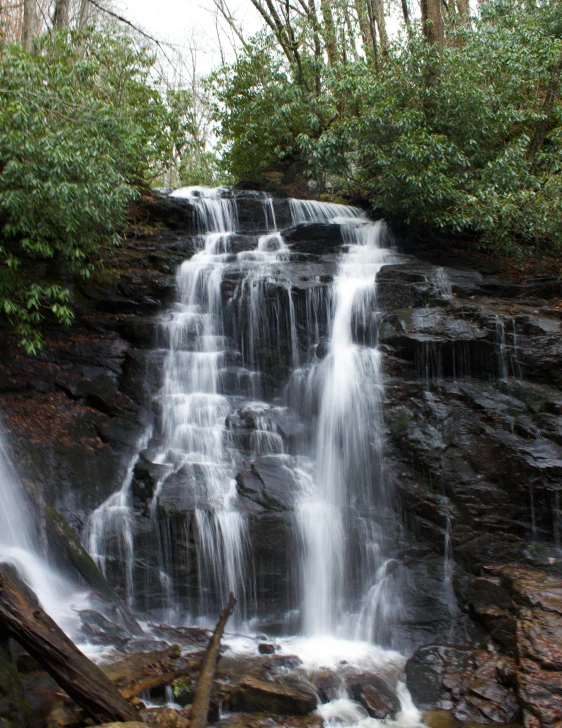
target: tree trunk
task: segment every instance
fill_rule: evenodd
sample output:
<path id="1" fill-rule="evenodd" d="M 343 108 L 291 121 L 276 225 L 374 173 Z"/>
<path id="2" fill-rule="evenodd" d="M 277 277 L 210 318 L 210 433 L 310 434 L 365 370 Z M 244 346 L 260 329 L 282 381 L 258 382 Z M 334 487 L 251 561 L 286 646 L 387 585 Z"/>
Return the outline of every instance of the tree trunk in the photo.
<path id="1" fill-rule="evenodd" d="M 322 55 L 322 50 L 320 38 L 320 30 L 316 8 L 315 0 L 309 0 L 307 12 L 308 17 L 313 29 L 314 49 L 314 53 L 316 64 L 314 75 L 315 79 L 315 86 L 316 94 L 319 96 L 321 92 L 321 77 Z"/>
<path id="2" fill-rule="evenodd" d="M 374 53 L 373 42 L 370 29 L 368 10 L 365 4 L 365 0 L 355 0 L 355 4 L 364 52 L 366 57 L 374 62 Z"/>
<path id="3" fill-rule="evenodd" d="M 69 12 L 70 0 L 56 0 L 53 18 L 53 27 L 56 29 L 63 29 L 69 27 Z"/>
<path id="4" fill-rule="evenodd" d="M 84 29 L 90 22 L 92 15 L 92 7 L 88 0 L 81 0 L 80 6 L 79 21 L 79 25 L 80 29 Z"/>
<path id="5" fill-rule="evenodd" d="M 401 0 L 402 13 L 403 13 L 404 20 L 407 30 L 410 31 L 409 13 L 408 4 L 407 0 Z"/>
<path id="6" fill-rule="evenodd" d="M 0 573 L 0 625 L 42 665 L 49 674 L 85 712 L 95 723 L 138 721 L 138 711 L 121 696 L 109 678 L 79 650 L 51 618 L 4 573 Z"/>
<path id="7" fill-rule="evenodd" d="M 344 38 L 344 42 L 347 34 L 350 52 L 354 60 L 358 61 L 359 56 L 358 55 L 356 43 L 356 37 L 349 12 L 349 8 L 346 2 L 343 9 L 344 15 L 345 25 L 347 32 L 343 33 Z"/>
<path id="8" fill-rule="evenodd" d="M 23 7 L 23 22 L 22 27 L 21 42 L 26 51 L 31 51 L 33 43 L 33 39 L 36 35 L 38 30 L 38 17 L 36 0 L 24 0 Z"/>
<path id="9" fill-rule="evenodd" d="M 421 0 L 422 22 L 423 33 L 428 44 L 440 53 L 444 45 L 444 24 L 441 5 L 442 0 Z M 440 70 L 439 59 L 437 58 L 428 63 L 425 73 L 426 85 L 429 87 L 433 85 L 438 81 L 440 74 Z"/>
<path id="10" fill-rule="evenodd" d="M 236 605 L 236 600 L 231 592 L 228 605 L 222 613 L 207 648 L 204 656 L 192 706 L 190 718 L 190 728 L 206 728 L 208 724 L 208 715 L 211 696 L 219 653 L 221 640 L 225 626 Z"/>
<path id="11" fill-rule="evenodd" d="M 373 0 L 373 12 L 376 22 L 379 34 L 380 46 L 381 52 L 383 56 L 387 53 L 389 45 L 389 41 L 386 27 L 383 0 Z"/>
<path id="12" fill-rule="evenodd" d="M 469 0 L 456 0 L 456 5 L 457 11 L 461 18 L 463 23 L 468 25 L 470 21 L 470 13 Z"/>
<path id="13" fill-rule="evenodd" d="M 373 50 L 373 54 L 374 62 L 377 73 L 380 71 L 380 62 L 378 48 L 378 44 L 376 34 L 376 22 L 373 5 L 373 0 L 367 0 L 367 6 L 369 22 L 369 28 L 372 44 Z"/>
<path id="14" fill-rule="evenodd" d="M 321 0 L 321 10 L 324 28 L 323 29 L 323 33 L 329 64 L 332 65 L 338 61 L 338 57 L 336 33 L 335 26 L 331 10 L 331 5 L 330 0 Z"/>
<path id="15" fill-rule="evenodd" d="M 527 159 L 532 166 L 536 157 L 541 148 L 549 128 L 551 122 L 554 103 L 558 93 L 562 71 L 562 50 L 556 63 L 551 69 L 550 78 L 543 105 L 543 118 L 536 123 L 535 131 L 528 148 L 527 155 Z"/>
<path id="16" fill-rule="evenodd" d="M 444 40 L 444 25 L 441 4 L 442 0 L 421 0 L 422 23 L 424 35 L 428 43 L 443 48 Z"/>

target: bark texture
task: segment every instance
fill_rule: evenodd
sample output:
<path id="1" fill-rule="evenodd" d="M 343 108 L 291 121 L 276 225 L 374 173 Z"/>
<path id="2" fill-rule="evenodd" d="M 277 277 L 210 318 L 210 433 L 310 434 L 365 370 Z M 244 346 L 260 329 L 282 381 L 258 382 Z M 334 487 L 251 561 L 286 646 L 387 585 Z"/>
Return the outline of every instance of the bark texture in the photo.
<path id="1" fill-rule="evenodd" d="M 0 625 L 40 663 L 51 676 L 85 712 L 96 723 L 115 721 L 125 722 L 138 720 L 137 710 L 122 697 L 109 678 L 79 650 L 51 618 L 5 574 L 0 573 Z"/>
<path id="2" fill-rule="evenodd" d="M 204 657 L 191 711 L 191 728 L 205 728 L 208 724 L 208 715 L 211 696 L 219 653 L 221 640 L 225 626 L 236 605 L 236 600 L 233 594 L 230 594 L 229 603 L 222 613 L 211 638 Z"/>

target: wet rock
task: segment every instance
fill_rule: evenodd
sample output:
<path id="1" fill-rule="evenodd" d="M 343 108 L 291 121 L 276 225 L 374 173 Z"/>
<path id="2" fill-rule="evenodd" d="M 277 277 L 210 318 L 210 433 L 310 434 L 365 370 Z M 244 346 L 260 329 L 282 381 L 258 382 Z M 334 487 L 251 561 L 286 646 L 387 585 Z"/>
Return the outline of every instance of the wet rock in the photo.
<path id="1" fill-rule="evenodd" d="M 138 499 L 144 506 L 152 500 L 154 493 L 159 481 L 169 470 L 166 466 L 153 463 L 149 458 L 149 453 L 144 452 L 139 454 L 139 457 L 134 469 L 133 476 L 132 490 L 134 498 Z"/>
<path id="2" fill-rule="evenodd" d="M 417 705 L 426 710 L 442 709 L 451 711 L 456 718 L 463 721 L 507 723 L 516 721 L 521 713 L 514 687 L 508 682 L 515 672 L 515 662 L 506 657 L 499 657 L 486 651 L 448 645 L 428 645 L 419 648 L 406 665 L 407 685 Z"/>
<path id="3" fill-rule="evenodd" d="M 261 456 L 251 462 L 249 468 L 240 470 L 236 476 L 236 485 L 240 497 L 268 511 L 280 511 L 292 508 L 298 489 L 298 485 L 295 481 L 292 473 L 283 461 L 283 456 L 279 458 L 275 456 Z"/>
<path id="4" fill-rule="evenodd" d="M 164 194 L 156 194 L 148 198 L 144 199 L 138 204 L 137 209 L 133 209 L 133 214 L 141 218 L 147 218 L 153 223 L 164 225 L 168 228 L 173 230 L 177 230 L 191 234 L 195 232 L 194 221 L 195 215 L 193 205 L 189 200 L 171 196 Z"/>
<path id="5" fill-rule="evenodd" d="M 249 512 L 248 517 L 248 537 L 255 554 L 254 567 L 256 596 L 258 605 L 262 605 L 263 613 L 268 615 L 267 623 L 261 626 L 271 635 L 283 633 L 288 610 L 294 607 L 292 599 L 292 588 L 294 584 L 289 567 L 295 537 L 293 513 L 288 512 Z M 299 624 L 294 625 L 298 633 Z"/>
<path id="6" fill-rule="evenodd" d="M 147 724 L 143 722 L 131 721 L 126 722 L 115 722 L 100 724 L 92 727 L 94 728 L 147 728 Z"/>
<path id="7" fill-rule="evenodd" d="M 558 726 L 562 720 L 562 673 L 558 671 L 547 670 L 541 669 L 534 661 L 522 659 L 521 664 L 521 670 L 518 676 L 518 687 L 519 697 L 525 711 L 525 724 L 544 727 Z"/>
<path id="8" fill-rule="evenodd" d="M 502 587 L 499 577 L 487 576 L 471 578 L 465 597 L 469 605 L 483 622 L 489 631 L 491 637 L 504 647 L 511 654 L 515 654 L 516 646 L 516 619 L 513 613 L 513 602 L 508 590 Z"/>
<path id="9" fill-rule="evenodd" d="M 339 676 L 330 670 L 324 670 L 319 673 L 310 675 L 310 680 L 322 703 L 326 703 L 338 698 L 341 694 L 345 694 L 347 687 L 344 676 Z"/>
<path id="10" fill-rule="evenodd" d="M 45 524 L 50 553 L 63 570 L 82 581 L 93 591 L 93 597 L 103 605 L 103 609 L 112 616 L 112 620 L 124 628 L 131 634 L 142 634 L 142 630 L 129 610 L 119 599 L 117 595 L 77 537 L 74 531 L 60 513 L 52 505 L 47 505 L 44 510 Z"/>
<path id="11" fill-rule="evenodd" d="M 238 711 L 260 711 L 269 712 L 279 715 L 306 715 L 315 710 L 317 702 L 316 695 L 310 686 L 303 684 L 292 684 L 277 682 L 268 682 L 247 676 L 240 682 L 230 695 L 229 702 L 231 710 Z"/>
<path id="12" fill-rule="evenodd" d="M 251 713 L 233 714 L 221 719 L 217 724 L 221 728 L 320 728 L 324 725 L 322 720 L 317 716 L 313 714 L 305 717 L 299 717 L 285 716 L 281 718 L 277 715 L 260 712 L 258 713 Z"/>
<path id="13" fill-rule="evenodd" d="M 152 638 L 147 638 L 143 639 L 139 638 L 135 638 L 128 642 L 125 647 L 126 652 L 133 653 L 144 653 L 152 651 L 164 651 L 170 647 L 170 643 Z"/>
<path id="14" fill-rule="evenodd" d="M 274 654 L 275 652 L 275 647 L 273 644 L 267 643 L 259 643 L 258 646 L 258 652 L 261 654 L 267 655 Z"/>
<path id="15" fill-rule="evenodd" d="M 237 254 L 241 252 L 252 251 L 256 249 L 258 244 L 258 237 L 250 235 L 230 235 L 226 244 L 224 252 L 230 252 L 234 254 Z"/>
<path id="16" fill-rule="evenodd" d="M 113 645 L 121 647 L 131 640 L 132 635 L 123 628 L 112 622 L 99 613 L 91 609 L 81 610 L 79 614 L 82 624 L 82 632 L 93 644 L 104 645 Z"/>
<path id="17" fill-rule="evenodd" d="M 283 231 L 282 235 L 285 241 L 292 251 L 304 253 L 322 254 L 333 250 L 344 243 L 341 230 L 341 226 L 331 223 L 301 223 L 301 224 Z"/>
<path id="18" fill-rule="evenodd" d="M 361 703 L 371 717 L 379 719 L 383 719 L 400 711 L 400 702 L 395 691 L 385 680 L 374 675 L 362 675 L 353 679 L 349 686 L 351 697 L 356 701 Z"/>
<path id="19" fill-rule="evenodd" d="M 428 645 L 419 648 L 408 661 L 406 667 L 406 674 L 407 686 L 415 703 L 422 709 L 427 710 L 440 706 L 445 691 L 443 681 L 447 672 L 455 673 L 460 676 L 473 666 L 473 655 L 470 649 L 445 645 Z"/>
<path id="20" fill-rule="evenodd" d="M 143 653 L 117 654 L 100 664 L 100 668 L 116 685 L 121 690 L 125 689 L 146 679 L 168 672 L 173 672 L 187 666 L 188 661 L 181 658 L 181 649 L 175 645 L 164 650 Z"/>
<path id="21" fill-rule="evenodd" d="M 189 728 L 190 722 L 188 712 L 181 711 L 171 708 L 149 708 L 141 711 L 141 717 L 146 725 L 156 728 Z"/>
<path id="22" fill-rule="evenodd" d="M 261 233 L 267 233 L 271 228 L 272 223 L 271 206 L 266 201 L 262 193 L 255 195 L 245 192 L 237 196 L 238 212 L 238 229 L 244 233 L 252 232 Z M 278 227 L 281 226 L 288 221 L 288 202 L 285 200 L 273 200 L 273 208 Z"/>

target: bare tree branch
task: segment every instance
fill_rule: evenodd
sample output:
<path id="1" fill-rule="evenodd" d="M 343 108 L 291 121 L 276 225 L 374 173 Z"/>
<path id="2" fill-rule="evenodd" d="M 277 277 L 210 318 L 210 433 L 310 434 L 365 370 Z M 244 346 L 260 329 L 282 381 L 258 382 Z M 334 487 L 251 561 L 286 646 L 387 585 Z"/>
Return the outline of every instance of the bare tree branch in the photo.
<path id="1" fill-rule="evenodd" d="M 122 16 L 104 7 L 96 0 L 86 0 L 92 5 L 102 12 L 114 18 L 120 22 L 128 26 L 134 30 L 139 34 L 154 43 L 162 49 L 163 43 L 147 33 Z"/>

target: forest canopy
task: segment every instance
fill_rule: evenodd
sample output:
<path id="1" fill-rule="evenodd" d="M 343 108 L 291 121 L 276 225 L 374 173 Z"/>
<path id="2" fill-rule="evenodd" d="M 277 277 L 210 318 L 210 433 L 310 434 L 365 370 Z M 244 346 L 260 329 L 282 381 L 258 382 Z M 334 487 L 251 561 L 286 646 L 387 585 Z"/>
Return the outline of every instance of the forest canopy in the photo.
<path id="1" fill-rule="evenodd" d="M 223 146 L 223 163 L 238 179 L 259 184 L 299 173 L 316 182 L 317 189 L 367 201 L 382 213 L 407 222 L 418 231 L 465 232 L 478 235 L 483 242 L 522 255 L 557 250 L 562 242 L 562 119 L 559 92 L 562 63 L 562 6 L 559 1 L 493 0 L 479 4 L 477 14 L 470 15 L 468 3 L 422 0 L 420 18 L 413 19 L 404 0 L 401 29 L 389 38 L 383 6 L 374 0 L 321 2 L 319 13 L 312 0 L 299 0 L 285 13 L 281 2 L 257 2 L 266 21 L 266 30 L 246 42 L 237 61 L 220 69 L 214 76 L 215 113 Z"/>
<path id="2" fill-rule="evenodd" d="M 28 352 L 36 352 L 42 341 L 40 325 L 47 317 L 68 325 L 73 317 L 69 291 L 60 281 L 67 275 L 89 276 L 99 263 L 103 249 L 119 243 L 129 201 L 162 179 L 162 175 L 172 169 L 178 178 L 185 167 L 193 179 L 210 174 L 204 150 L 196 135 L 193 96 L 190 89 L 171 88 L 157 68 L 157 47 L 122 26 L 92 14 L 86 1 L 74 6 L 67 0 L 57 0 L 52 9 L 50 25 L 41 27 L 38 5 L 26 0 L 18 24 L 10 14 L 3 17 L 0 51 L 0 308 Z"/>

